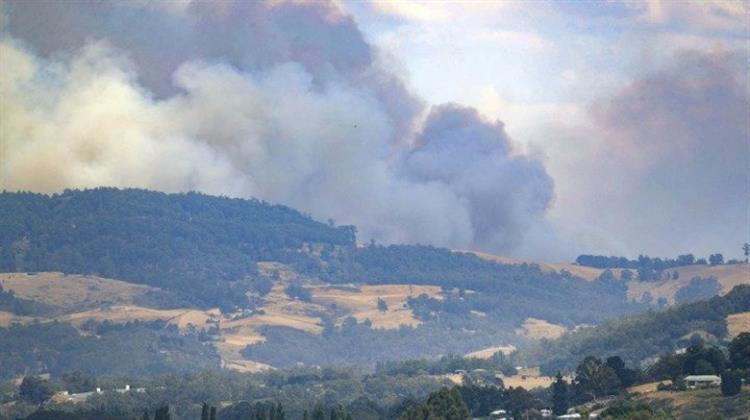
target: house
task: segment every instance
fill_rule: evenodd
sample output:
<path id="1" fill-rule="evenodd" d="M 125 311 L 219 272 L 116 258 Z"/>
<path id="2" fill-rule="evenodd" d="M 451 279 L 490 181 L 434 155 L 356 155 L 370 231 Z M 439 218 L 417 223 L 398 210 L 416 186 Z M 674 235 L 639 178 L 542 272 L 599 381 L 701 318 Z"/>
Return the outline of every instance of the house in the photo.
<path id="1" fill-rule="evenodd" d="M 489 415 L 489 419 L 494 420 L 505 420 L 507 414 L 506 410 L 498 409 L 498 410 L 491 411 Z"/>
<path id="2" fill-rule="evenodd" d="M 78 403 L 83 403 L 91 396 L 95 394 L 100 394 L 104 391 L 98 387 L 93 391 L 78 393 L 70 393 L 67 391 L 62 391 L 55 394 L 51 399 L 52 402 L 59 403 L 67 402 Z M 126 393 L 130 392 L 143 393 L 146 391 L 143 387 L 132 389 L 128 384 L 123 388 L 113 390 L 118 393 Z"/>
<path id="3" fill-rule="evenodd" d="M 721 385 L 721 377 L 714 375 L 690 375 L 685 377 L 685 381 L 687 389 L 697 389 L 702 388 L 717 387 Z"/>

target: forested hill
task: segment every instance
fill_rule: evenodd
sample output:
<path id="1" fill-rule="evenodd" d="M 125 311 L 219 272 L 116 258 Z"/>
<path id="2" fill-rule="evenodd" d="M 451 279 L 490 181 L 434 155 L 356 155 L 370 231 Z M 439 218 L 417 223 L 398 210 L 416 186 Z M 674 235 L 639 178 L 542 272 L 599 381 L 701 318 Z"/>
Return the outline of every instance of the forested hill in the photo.
<path id="1" fill-rule="evenodd" d="M 697 334 L 705 339 L 719 341 L 728 341 L 727 315 L 750 311 L 750 285 L 740 285 L 724 296 L 717 296 L 707 300 L 677 306 L 661 312 L 649 312 L 611 321 L 593 328 L 584 329 L 568 333 L 556 340 L 542 343 L 541 353 L 531 356 L 534 361 L 541 364 L 543 372 L 553 374 L 559 371 L 572 371 L 581 355 L 595 354 L 601 357 L 618 356 L 630 364 L 638 365 L 647 360 L 688 346 L 693 335 Z"/>
<path id="2" fill-rule="evenodd" d="M 327 283 L 392 284 L 415 284 L 441 286 L 445 292 L 442 300 L 416 296 L 408 303 L 422 321 L 428 321 L 443 312 L 469 319 L 476 310 L 494 318 L 519 325 L 530 316 L 569 326 L 584 323 L 594 323 L 639 309 L 627 301 L 625 282 L 615 279 L 587 282 L 565 273 L 545 272 L 534 264 L 506 265 L 484 260 L 474 255 L 427 246 L 403 245 L 356 247 L 355 227 L 317 222 L 293 209 L 260 201 L 215 197 L 196 193 L 170 194 L 134 189 L 98 188 L 50 195 L 0 192 L 0 272 L 32 272 L 55 271 L 74 274 L 89 274 L 159 287 L 180 295 L 184 300 L 204 308 L 219 307 L 226 313 L 240 307 L 250 307 L 246 292 L 268 293 L 274 278 L 257 270 L 257 261 L 279 262 L 300 278 Z M 599 305 L 578 304 L 574 302 L 595 302 Z"/>
<path id="3" fill-rule="evenodd" d="M 89 273 L 181 291 L 193 296 L 203 296 L 206 304 L 214 304 L 243 298 L 244 290 L 233 293 L 230 286 L 219 284 L 242 279 L 255 273 L 257 260 L 289 260 L 306 243 L 353 246 L 355 242 L 354 228 L 350 226 L 336 227 L 315 221 L 293 209 L 260 201 L 215 197 L 197 193 L 171 194 L 135 189 L 98 188 L 84 191 L 70 190 L 54 195 L 0 192 L 0 271 L 59 271 L 69 273 Z"/>

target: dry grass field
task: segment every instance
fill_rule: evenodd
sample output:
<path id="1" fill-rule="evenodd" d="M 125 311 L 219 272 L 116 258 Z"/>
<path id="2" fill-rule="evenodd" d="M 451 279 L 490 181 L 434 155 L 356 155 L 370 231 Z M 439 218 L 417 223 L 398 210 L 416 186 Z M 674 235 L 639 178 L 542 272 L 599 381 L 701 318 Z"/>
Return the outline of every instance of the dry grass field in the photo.
<path id="1" fill-rule="evenodd" d="M 36 301 L 61 308 L 89 308 L 96 307 L 106 304 L 132 304 L 135 297 L 157 289 L 152 287 L 92 276 L 74 275 L 67 275 L 56 272 L 41 272 L 36 274 L 18 273 L 0 273 L 0 285 L 6 290 L 12 290 L 17 297 Z"/>
<path id="2" fill-rule="evenodd" d="M 125 323 L 136 320 L 145 322 L 159 320 L 166 321 L 171 325 L 175 325 L 183 331 L 193 326 L 197 330 L 207 327 L 208 322 L 219 320 L 220 313 L 217 309 L 209 311 L 204 311 L 192 309 L 184 309 L 162 310 L 154 309 L 131 305 L 117 305 L 99 308 L 91 310 L 73 313 L 56 318 L 59 321 L 69 323 L 74 326 L 78 327 L 91 320 L 98 322 Z"/>
<path id="3" fill-rule="evenodd" d="M 541 387 L 544 388 L 548 387 L 554 382 L 555 378 L 541 375 L 538 367 L 534 367 L 530 368 L 519 369 L 516 375 L 508 376 L 500 375 L 506 387 L 522 387 L 528 390 Z M 565 379 L 569 381 L 572 379 L 567 377 Z"/>
<path id="4" fill-rule="evenodd" d="M 666 405 L 671 407 L 674 418 L 683 419 L 717 418 L 728 419 L 747 419 L 750 412 L 750 387 L 744 386 L 740 394 L 732 397 L 723 397 L 719 388 L 713 388 L 680 392 L 666 391 L 657 391 L 640 394 L 637 398 L 661 406 Z"/>
<path id="5" fill-rule="evenodd" d="M 630 281 L 628 289 L 628 296 L 634 300 L 640 300 L 645 293 L 649 292 L 654 300 L 664 297 L 670 303 L 674 303 L 674 296 L 677 291 L 689 283 L 692 278 L 697 276 L 706 278 L 712 276 L 716 278 L 721 285 L 721 294 L 726 294 L 734 287 L 741 284 L 750 284 L 750 265 L 744 264 L 732 264 L 734 265 L 708 266 L 687 266 L 669 270 L 679 272 L 679 278 L 675 280 L 666 280 L 655 282 L 650 282 Z"/>
<path id="6" fill-rule="evenodd" d="M 484 359 L 488 359 L 498 352 L 502 352 L 503 354 L 507 355 L 511 353 L 516 350 L 516 347 L 512 345 L 508 345 L 506 346 L 499 346 L 491 347 L 472 352 L 465 355 L 464 357 L 469 358 Z"/>
<path id="7" fill-rule="evenodd" d="M 567 331 L 566 327 L 559 325 L 550 323 L 544 320 L 532 318 L 528 318 L 516 332 L 516 334 L 535 340 L 539 340 L 544 338 L 553 339 L 560 337 Z"/>
<path id="8" fill-rule="evenodd" d="M 552 263 L 533 261 L 501 256 L 481 252 L 460 250 L 456 252 L 472 253 L 483 259 L 503 264 L 518 265 L 526 263 L 529 264 L 537 264 L 543 271 L 550 272 L 555 271 L 559 272 L 565 270 L 576 276 L 580 277 L 586 280 L 595 280 L 604 270 L 591 267 L 587 267 L 574 264 L 562 263 Z M 612 271 L 618 276 L 621 270 L 616 269 Z"/>
<path id="9" fill-rule="evenodd" d="M 313 298 L 313 302 L 328 307 L 335 305 L 337 309 L 342 309 L 361 322 L 367 319 L 372 320 L 372 328 L 391 329 L 397 329 L 402 325 L 415 326 L 421 323 L 406 306 L 408 298 L 425 294 L 437 299 L 442 299 L 440 287 L 434 286 L 400 285 L 376 285 L 369 286 L 345 287 L 321 286 L 311 288 Z M 378 308 L 378 301 L 379 297 L 386 302 L 387 310 L 381 312 Z M 342 316 L 338 322 L 344 321 Z"/>
<path id="10" fill-rule="evenodd" d="M 676 271 L 680 274 L 677 280 L 666 280 L 655 282 L 642 282 L 635 280 L 628 282 L 628 295 L 630 299 L 639 301 L 645 293 L 649 292 L 654 300 L 664 297 L 670 303 L 674 303 L 674 294 L 682 287 L 688 284 L 693 277 L 716 277 L 722 287 L 721 294 L 727 293 L 735 286 L 742 284 L 750 284 L 750 264 L 734 264 L 715 266 L 698 265 L 679 267 L 667 270 L 668 272 Z M 539 265 L 543 271 L 560 271 L 565 270 L 586 280 L 592 281 L 599 277 L 604 270 L 596 268 L 580 266 L 575 264 L 536 262 L 472 251 L 456 251 L 473 253 L 481 258 L 504 264 L 512 264 L 533 263 Z M 618 278 L 621 274 L 622 269 L 612 269 L 613 274 Z"/>
<path id="11" fill-rule="evenodd" d="M 727 317 L 727 326 L 730 339 L 735 337 L 743 332 L 750 332 L 750 312 L 744 312 L 742 313 L 732 314 Z"/>
<path id="12" fill-rule="evenodd" d="M 664 380 L 660 381 L 642 384 L 641 385 L 633 386 L 627 389 L 628 392 L 633 393 L 645 394 L 655 392 L 657 392 L 657 388 L 660 383 L 667 385 L 671 385 L 671 380 Z"/>
<path id="13" fill-rule="evenodd" d="M 12 313 L 4 311 L 0 311 L 0 327 L 6 327 L 14 323 L 25 324 L 30 322 L 35 318 L 17 315 Z"/>

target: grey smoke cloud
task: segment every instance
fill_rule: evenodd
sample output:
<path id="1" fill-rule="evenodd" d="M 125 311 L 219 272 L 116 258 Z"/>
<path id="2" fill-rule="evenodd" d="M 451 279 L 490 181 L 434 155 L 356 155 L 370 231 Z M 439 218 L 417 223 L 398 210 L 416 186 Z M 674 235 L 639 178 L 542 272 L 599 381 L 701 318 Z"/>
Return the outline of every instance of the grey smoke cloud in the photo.
<path id="1" fill-rule="evenodd" d="M 677 55 L 671 63 L 660 70 L 634 80 L 617 93 L 592 104 L 591 113 L 597 134 L 602 139 L 588 168 L 581 171 L 580 187 L 588 202 L 598 202 L 584 216 L 626 245 L 631 254 L 643 253 L 662 254 L 664 249 L 705 253 L 721 251 L 736 258 L 740 253 L 740 245 L 750 239 L 750 92 L 748 88 L 748 62 L 745 54 L 724 52 L 708 53 L 686 51 Z"/>
<path id="2" fill-rule="evenodd" d="M 436 183 L 451 191 L 466 203 L 473 230 L 474 243 L 485 249 L 511 249 L 520 245 L 520 240 L 532 221 L 537 221 L 543 215 L 553 196 L 553 182 L 539 161 L 522 155 L 512 155 L 512 145 L 501 122 L 484 121 L 475 109 L 450 104 L 433 107 L 416 141 L 416 147 L 408 152 L 404 164 L 404 173 L 411 179 L 421 183 Z"/>
<path id="3" fill-rule="evenodd" d="M 333 217 L 338 223 L 357 224 L 363 239 L 373 238 L 385 242 L 412 242 L 504 252 L 519 246 L 528 227 L 543 216 L 553 194 L 552 182 L 540 160 L 516 152 L 499 122 L 484 121 L 474 110 L 453 105 L 436 106 L 422 123 L 423 104 L 382 61 L 377 50 L 366 42 L 353 21 L 329 3 L 200 2 L 134 4 L 119 2 L 4 2 L 1 7 L 6 16 L 0 50 L 4 68 L 0 75 L 0 108 L 3 154 L 0 169 L 0 188 L 51 192 L 70 187 L 133 186 L 169 191 L 197 190 L 285 203 L 323 219 Z"/>

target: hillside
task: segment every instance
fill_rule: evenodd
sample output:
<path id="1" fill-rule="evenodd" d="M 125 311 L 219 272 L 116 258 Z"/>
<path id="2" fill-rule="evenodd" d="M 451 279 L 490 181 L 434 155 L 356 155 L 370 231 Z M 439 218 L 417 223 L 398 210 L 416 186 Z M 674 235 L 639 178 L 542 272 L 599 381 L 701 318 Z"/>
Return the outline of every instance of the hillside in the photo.
<path id="1" fill-rule="evenodd" d="M 665 353 L 672 352 L 687 345 L 692 335 L 697 334 L 710 341 L 717 342 L 727 341 L 732 338 L 728 326 L 732 324 L 732 315 L 750 311 L 750 285 L 741 285 L 735 287 L 730 293 L 707 300 L 673 307 L 661 312 L 650 312 L 614 320 L 592 328 L 586 328 L 564 334 L 560 339 L 542 342 L 536 350 L 526 355 L 531 360 L 540 364 L 544 373 L 550 374 L 559 371 L 572 371 L 581 355 L 594 354 L 604 357 L 617 355 L 630 364 L 639 365 Z"/>
<path id="2" fill-rule="evenodd" d="M 213 197 L 195 193 L 169 194 L 134 189 L 120 190 L 108 188 L 94 189 L 51 195 L 0 192 L 0 271 L 9 272 L 57 271 L 74 274 L 90 274 L 160 287 L 188 297 L 201 306 L 245 305 L 243 283 L 256 273 L 255 261 L 268 259 L 292 262 L 304 257 L 299 251 L 305 244 L 320 243 L 335 245 L 350 245 L 354 243 L 353 229 L 349 227 L 335 227 L 315 221 L 290 208 L 258 201 Z"/>
<path id="3" fill-rule="evenodd" d="M 35 318 L 45 327 L 56 321 L 76 330 L 81 342 L 70 348 L 85 352 L 108 335 L 144 330 L 142 337 L 185 337 L 190 354 L 204 354 L 206 364 L 218 363 L 237 370 L 253 370 L 267 366 L 324 365 L 355 363 L 371 366 L 380 361 L 467 353 L 512 345 L 520 349 L 540 339 L 648 309 L 649 305 L 628 299 L 629 283 L 618 278 L 603 276 L 592 282 L 590 267 L 518 263 L 484 255 L 419 245 L 356 245 L 355 228 L 318 222 L 292 209 L 255 200 L 233 199 L 196 194 L 166 194 L 148 191 L 105 188 L 52 195 L 0 193 L 0 272 L 0 283 L 6 291 L 0 297 L 0 325 L 19 324 L 12 333 L 35 342 L 39 327 L 31 324 Z M 25 360 L 18 365 L 40 372 L 50 368 L 48 361 Z M 59 356 L 74 361 L 80 355 L 61 352 Z M 144 351 L 161 351 L 144 343 Z M 190 350 L 199 344 L 205 353 Z"/>
<path id="4" fill-rule="evenodd" d="M 675 304 L 675 295 L 680 288 L 687 286 L 691 279 L 695 277 L 708 278 L 716 278 L 721 287 L 720 294 L 726 294 L 734 287 L 741 284 L 750 284 L 750 264 L 726 264 L 714 266 L 696 265 L 677 266 L 666 270 L 671 274 L 677 272 L 677 278 L 667 278 L 656 281 L 639 281 L 636 270 L 632 270 L 634 278 L 626 281 L 629 299 L 636 301 L 641 301 L 649 294 L 654 303 L 663 298 L 670 304 Z M 518 259 L 472 251 L 461 251 L 470 252 L 484 259 L 504 264 L 518 265 L 527 264 L 535 264 L 542 270 L 546 272 L 560 272 L 565 271 L 585 280 L 592 281 L 599 279 L 608 269 L 585 266 L 573 263 L 551 263 Z M 612 268 L 608 270 L 617 278 L 621 278 L 624 268 Z"/>

